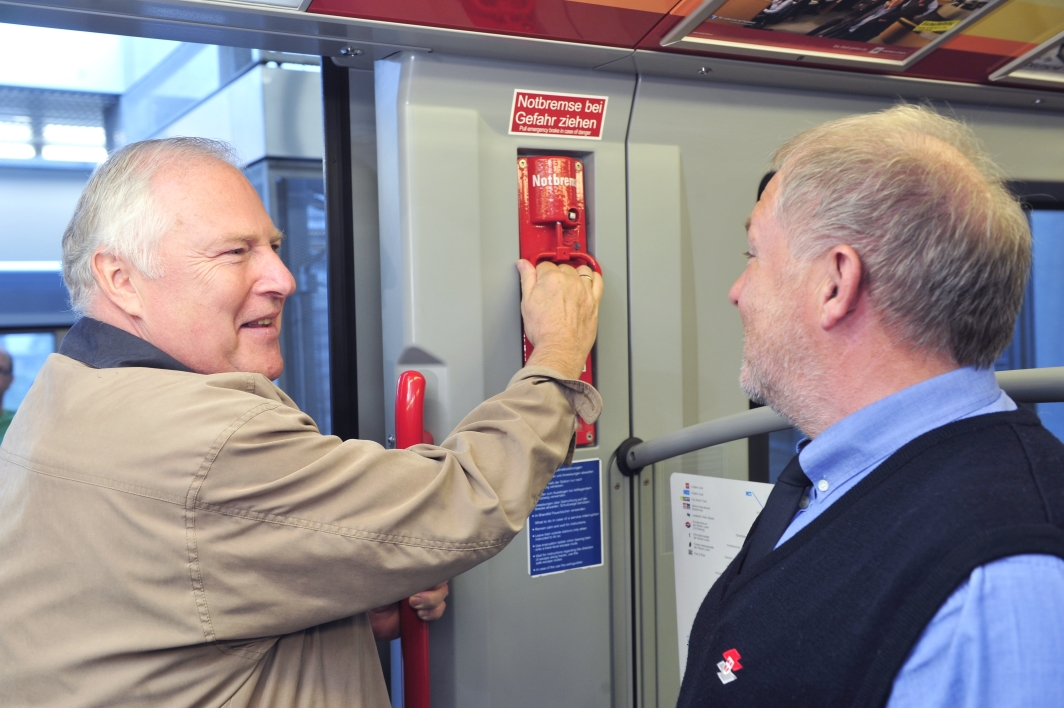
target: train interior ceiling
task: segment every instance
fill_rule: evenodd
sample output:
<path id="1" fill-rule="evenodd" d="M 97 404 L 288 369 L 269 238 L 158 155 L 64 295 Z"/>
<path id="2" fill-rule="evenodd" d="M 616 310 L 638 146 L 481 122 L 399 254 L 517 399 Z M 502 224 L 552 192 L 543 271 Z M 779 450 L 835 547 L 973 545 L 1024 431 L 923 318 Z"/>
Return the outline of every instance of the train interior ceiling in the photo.
<path id="1" fill-rule="evenodd" d="M 62 233 L 93 168 L 123 145 L 153 137 L 194 136 L 228 141 L 285 239 L 281 256 L 298 283 L 285 308 L 281 386 L 327 433 L 394 444 L 394 390 L 399 373 L 415 368 L 427 377 L 425 427 L 439 441 L 479 402 L 503 389 L 522 362 L 520 306 L 514 263 L 521 251 L 519 177 L 541 156 L 558 156 L 579 173 L 586 206 L 583 239 L 607 279 L 592 374 L 607 406 L 574 458 L 598 466 L 599 561 L 561 572 L 533 573 L 527 529 L 499 556 L 453 580 L 451 610 L 431 628 L 432 698 L 436 706 L 674 706 L 681 677 L 670 483 L 674 473 L 773 483 L 793 451 L 801 431 L 779 431 L 698 450 L 625 477 L 611 460 L 616 448 L 631 435 L 645 440 L 751 408 L 737 383 L 744 334 L 727 292 L 744 267 L 744 225 L 774 150 L 794 134 L 825 121 L 907 102 L 928 104 L 969 124 L 1002 167 L 1027 208 L 1034 236 L 1034 267 L 1012 344 L 995 366 L 1002 371 L 1064 364 L 1064 0 L 435 0 L 277 0 L 241 2 L 182 0 L 10 0 L 0 4 L 0 282 L 0 344 L 13 355 L 15 381 L 2 400 L 4 410 L 16 410 L 38 370 L 75 320 L 60 275 Z M 1064 440 L 1064 403 L 1032 405 L 1050 431 Z M 583 105 L 579 115 L 558 120 L 535 110 L 553 100 Z"/>

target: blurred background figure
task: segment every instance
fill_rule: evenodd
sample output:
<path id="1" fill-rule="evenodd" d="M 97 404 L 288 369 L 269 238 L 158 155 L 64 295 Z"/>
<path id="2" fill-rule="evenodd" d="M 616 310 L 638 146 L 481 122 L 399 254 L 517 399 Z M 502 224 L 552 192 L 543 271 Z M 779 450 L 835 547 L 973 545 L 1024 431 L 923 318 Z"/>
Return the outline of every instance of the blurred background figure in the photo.
<path id="1" fill-rule="evenodd" d="M 10 354 L 0 346 L 0 440 L 1 442 L 14 415 L 14 411 L 10 410 L 3 406 L 4 395 L 13 382 L 13 360 Z"/>

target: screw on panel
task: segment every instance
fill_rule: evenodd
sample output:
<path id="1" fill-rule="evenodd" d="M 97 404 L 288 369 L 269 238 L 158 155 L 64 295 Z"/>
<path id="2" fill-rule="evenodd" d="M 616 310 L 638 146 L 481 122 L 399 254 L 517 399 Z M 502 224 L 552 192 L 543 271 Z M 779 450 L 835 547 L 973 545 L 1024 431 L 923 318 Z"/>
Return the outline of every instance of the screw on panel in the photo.
<path id="1" fill-rule="evenodd" d="M 705 66 L 699 67 L 698 73 L 701 77 L 712 73 L 712 69 Z"/>
<path id="2" fill-rule="evenodd" d="M 360 56 L 365 52 L 361 49 L 359 49 L 348 46 L 340 48 L 340 54 L 343 56 Z"/>
<path id="3" fill-rule="evenodd" d="M 797 61 L 801 61 L 805 59 L 805 57 L 804 55 L 800 55 L 795 58 Z"/>
<path id="4" fill-rule="evenodd" d="M 527 164 L 526 160 L 522 158 L 523 159 L 519 159 L 518 164 L 518 166 L 523 168 L 527 166 Z"/>
<path id="5" fill-rule="evenodd" d="M 613 490 L 618 490 L 620 489 L 620 485 L 619 483 L 615 483 L 613 488 L 615 489 Z"/>
<path id="6" fill-rule="evenodd" d="M 1038 99 L 1034 99 L 1033 103 L 1036 105 L 1041 105 L 1044 101 L 1044 99 L 1040 98 L 1036 98 Z"/>
<path id="7" fill-rule="evenodd" d="M 582 170 L 582 163 L 579 161 L 575 161 L 575 170 L 579 171 Z"/>
<path id="8" fill-rule="evenodd" d="M 650 482 L 650 480 L 649 479 L 645 479 L 643 483 L 644 486 L 649 486 Z"/>

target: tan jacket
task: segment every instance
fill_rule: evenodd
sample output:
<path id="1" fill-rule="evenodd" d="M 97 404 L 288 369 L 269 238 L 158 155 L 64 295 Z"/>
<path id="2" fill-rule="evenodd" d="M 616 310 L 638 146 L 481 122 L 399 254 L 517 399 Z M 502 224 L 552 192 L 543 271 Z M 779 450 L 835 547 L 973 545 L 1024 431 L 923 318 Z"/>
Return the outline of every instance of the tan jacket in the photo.
<path id="1" fill-rule="evenodd" d="M 522 369 L 504 392 L 476 408 L 440 446 L 421 445 L 404 452 L 323 435 L 286 395 L 260 374 L 203 375 L 149 368 L 95 369 L 58 354 L 50 356 L 0 446 L 0 706 L 387 706 L 387 696 L 365 610 L 393 602 L 463 572 L 501 550 L 522 527 L 551 475 L 570 454 L 576 412 L 593 421 L 602 404 L 594 389 L 545 369 Z"/>

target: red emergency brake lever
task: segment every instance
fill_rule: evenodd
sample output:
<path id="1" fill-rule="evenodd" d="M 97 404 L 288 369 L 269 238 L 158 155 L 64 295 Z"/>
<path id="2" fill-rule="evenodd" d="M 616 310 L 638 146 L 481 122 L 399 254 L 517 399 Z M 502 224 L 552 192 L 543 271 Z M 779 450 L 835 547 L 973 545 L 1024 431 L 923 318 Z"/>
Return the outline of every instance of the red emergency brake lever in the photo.
<path id="1" fill-rule="evenodd" d="M 428 623 L 420 619 L 407 598 L 400 601 L 400 634 L 403 664 L 403 692 L 405 708 L 429 708 L 430 700 Z M 407 370 L 400 375 L 397 388 L 395 412 L 395 426 L 396 448 L 403 449 L 422 443 L 433 443 L 432 437 L 424 428 L 424 404 L 426 379 L 419 371 Z"/>
<path id="2" fill-rule="evenodd" d="M 561 222 L 556 222 L 555 226 L 556 240 L 555 250 L 541 253 L 535 258 L 533 265 L 537 265 L 541 262 L 548 260 L 559 264 L 574 261 L 579 261 L 583 264 L 588 266 L 601 275 L 602 271 L 596 259 L 584 251 L 576 250 L 564 243 L 563 236 L 564 231 Z"/>
<path id="3" fill-rule="evenodd" d="M 535 265 L 545 261 L 577 267 L 586 265 L 599 274 L 603 271 L 595 258 L 590 254 L 586 198 L 584 193 L 585 171 L 582 159 L 564 155 L 519 155 L 517 159 L 518 197 L 518 228 L 521 258 Z M 596 426 L 579 419 L 577 423 L 576 442 L 578 446 L 588 446 L 596 444 Z M 578 378 L 594 386 L 594 355 L 590 353 Z M 526 364 L 533 351 L 533 344 L 523 335 L 523 356 Z"/>

